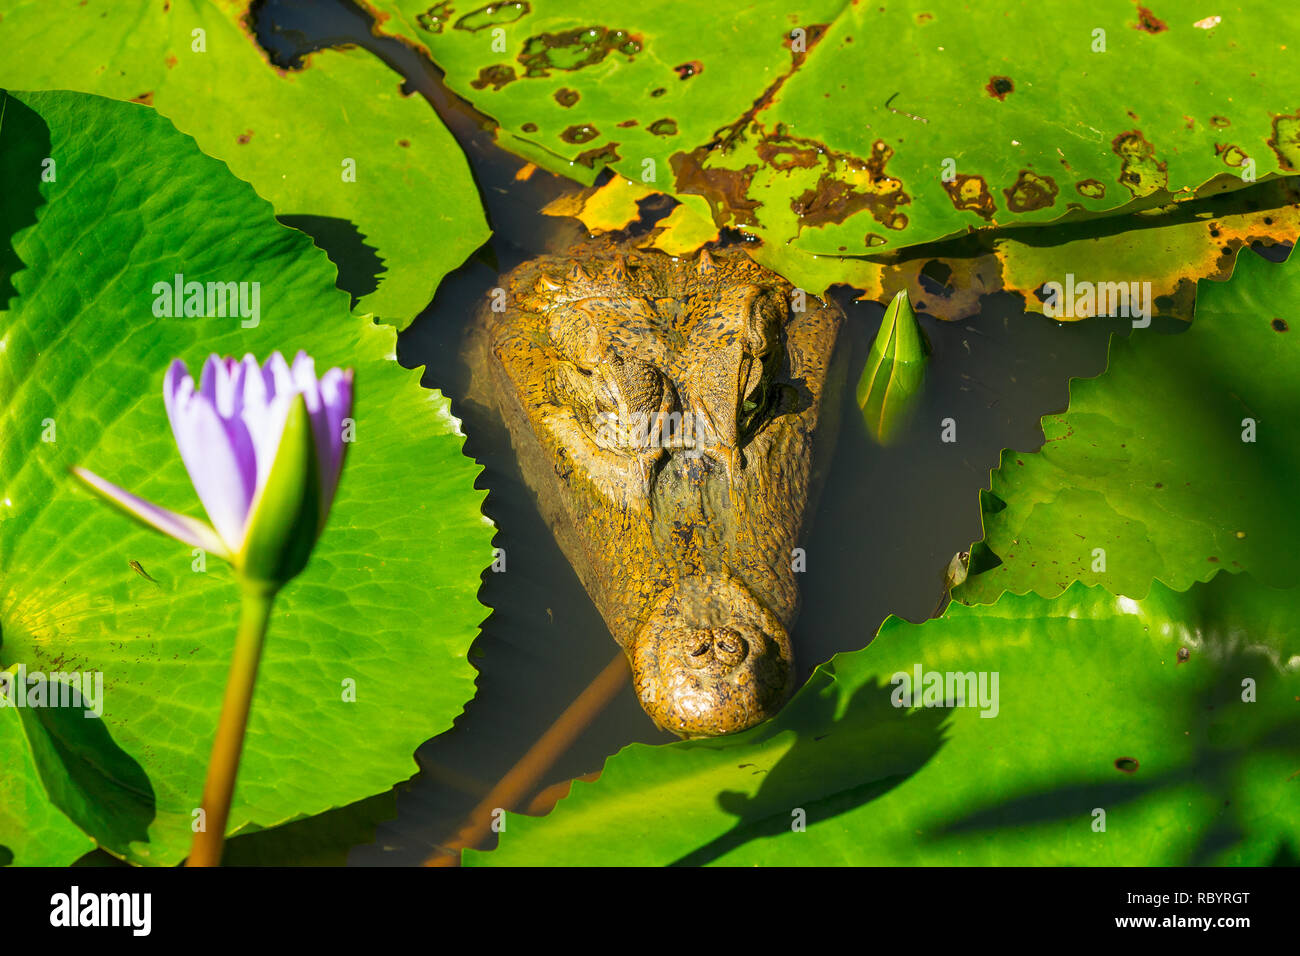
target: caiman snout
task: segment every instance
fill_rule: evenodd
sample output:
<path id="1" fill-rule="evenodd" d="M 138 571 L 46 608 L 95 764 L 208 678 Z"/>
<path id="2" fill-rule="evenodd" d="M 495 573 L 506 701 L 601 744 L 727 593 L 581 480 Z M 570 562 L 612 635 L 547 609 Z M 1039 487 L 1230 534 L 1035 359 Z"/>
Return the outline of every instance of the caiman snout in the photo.
<path id="1" fill-rule="evenodd" d="M 636 691 L 644 709 L 660 727 L 681 736 L 714 735 L 736 732 L 755 725 L 775 713 L 788 697 L 793 666 L 789 637 L 778 620 L 758 604 L 754 597 L 736 580 L 697 577 L 687 578 L 658 601 L 629 649 Z"/>

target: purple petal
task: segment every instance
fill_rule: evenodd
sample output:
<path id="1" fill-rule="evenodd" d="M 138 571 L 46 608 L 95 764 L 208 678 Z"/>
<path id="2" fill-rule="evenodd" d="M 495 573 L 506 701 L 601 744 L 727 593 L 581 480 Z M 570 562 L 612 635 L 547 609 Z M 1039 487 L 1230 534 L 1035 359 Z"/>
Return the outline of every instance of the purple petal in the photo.
<path id="1" fill-rule="evenodd" d="M 264 412 L 269 400 L 269 389 L 261 368 L 253 355 L 247 353 L 241 363 L 243 370 L 243 388 L 242 405 L 247 415 L 258 417 Z"/>
<path id="2" fill-rule="evenodd" d="M 327 513 L 337 479 L 337 454 L 331 451 L 335 435 L 322 394 L 323 382 L 316 377 L 314 359 L 301 350 L 295 358 L 292 370 L 295 389 L 303 395 L 312 428 L 320 476 L 322 517 Z"/>
<path id="3" fill-rule="evenodd" d="M 73 466 L 72 472 L 90 488 L 144 523 L 180 541 L 205 550 L 229 560 L 232 554 L 211 527 L 193 518 L 177 514 L 138 497 L 82 468 Z"/>
<path id="4" fill-rule="evenodd" d="M 238 415 L 242 400 L 242 392 L 241 381 L 243 373 L 243 366 L 232 358 L 223 358 L 217 370 L 214 404 L 218 414 L 224 419 L 229 419 Z"/>
<path id="5" fill-rule="evenodd" d="M 315 370 L 314 360 L 303 351 L 299 351 L 295 358 L 291 371 L 294 388 L 304 395 L 309 413 L 314 413 L 320 408 L 319 393 L 319 385 Z"/>
<path id="6" fill-rule="evenodd" d="M 322 457 L 322 476 L 324 507 L 326 511 L 332 503 L 338 484 L 347 447 L 342 438 L 343 420 L 351 415 L 353 400 L 353 371 L 332 368 L 320 379 L 320 389 L 327 434 L 326 441 L 321 445 Z"/>
<path id="7" fill-rule="evenodd" d="M 170 416 L 175 439 L 193 485 L 213 525 L 232 551 L 237 551 L 242 543 L 245 523 L 255 490 L 257 477 L 252 441 L 242 421 L 228 422 L 220 417 L 210 395 L 190 393 L 183 387 Z M 215 388 L 215 369 L 204 381 Z"/>
<path id="8" fill-rule="evenodd" d="M 294 390 L 292 374 L 281 353 L 277 351 L 271 354 L 266 363 L 264 372 L 269 398 L 273 400 L 287 394 L 292 394 Z"/>
<path id="9" fill-rule="evenodd" d="M 217 382 L 224 364 L 220 356 L 212 353 L 205 362 L 201 370 L 201 374 L 197 392 L 206 397 L 210 402 L 215 402 Z"/>
<path id="10" fill-rule="evenodd" d="M 164 401 L 168 416 L 171 421 L 178 395 L 187 381 L 191 390 L 193 386 L 186 365 L 181 359 L 175 359 L 170 365 L 166 373 L 164 381 Z"/>

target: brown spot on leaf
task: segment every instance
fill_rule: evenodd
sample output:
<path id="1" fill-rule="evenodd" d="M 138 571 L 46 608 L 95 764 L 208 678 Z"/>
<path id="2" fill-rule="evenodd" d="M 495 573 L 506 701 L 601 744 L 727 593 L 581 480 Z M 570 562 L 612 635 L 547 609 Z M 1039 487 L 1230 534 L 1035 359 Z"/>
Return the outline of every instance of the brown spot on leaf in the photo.
<path id="1" fill-rule="evenodd" d="M 560 138 L 566 142 L 573 144 L 583 144 L 591 141 L 600 135 L 598 129 L 588 124 L 570 125 L 560 134 Z"/>
<path id="2" fill-rule="evenodd" d="M 577 91 L 564 87 L 557 89 L 553 95 L 557 103 L 563 107 L 567 108 L 571 107 L 579 101 L 580 95 Z"/>
<path id="3" fill-rule="evenodd" d="M 487 28 L 514 22 L 531 12 L 530 4 L 524 0 L 505 0 L 505 2 L 494 2 L 465 14 L 455 22 L 454 28 L 472 33 Z"/>
<path id="4" fill-rule="evenodd" d="M 1190 658 L 1190 651 L 1188 647 L 1182 645 L 1177 652 L 1177 663 L 1180 665 L 1187 662 Z"/>
<path id="5" fill-rule="evenodd" d="M 1076 188 L 1079 193 L 1087 198 L 1094 199 L 1103 199 L 1105 195 L 1105 185 L 1096 179 L 1086 179 L 1076 183 Z"/>
<path id="6" fill-rule="evenodd" d="M 864 160 L 850 154 L 826 151 L 828 165 L 815 186 L 791 201 L 791 209 L 800 219 L 800 228 L 842 223 L 856 213 L 865 209 L 880 223 L 889 229 L 900 230 L 906 228 L 908 217 L 897 211 L 897 207 L 911 201 L 901 181 L 887 174 L 884 168 L 894 152 L 882 139 L 873 142 L 871 158 Z"/>
<path id="7" fill-rule="evenodd" d="M 630 128 L 638 125 L 638 121 L 635 119 L 629 119 L 617 124 L 618 128 Z"/>
<path id="8" fill-rule="evenodd" d="M 482 90 L 490 86 L 495 91 L 499 90 L 510 83 L 518 79 L 515 69 L 507 64 L 494 64 L 481 69 L 477 78 L 469 83 L 473 88 Z"/>
<path id="9" fill-rule="evenodd" d="M 1240 167 L 1248 158 L 1244 151 L 1238 146 L 1234 144 L 1221 144 L 1215 143 L 1215 149 L 1216 155 L 1220 156 L 1226 165 L 1233 167 Z"/>
<path id="10" fill-rule="evenodd" d="M 619 144 L 615 142 L 611 142 L 584 152 L 575 157 L 575 162 L 594 169 L 617 161 L 621 158 L 616 148 Z"/>
<path id="11" fill-rule="evenodd" d="M 1231 125 L 1231 122 L 1227 117 L 1216 115 L 1211 117 L 1210 121 L 1213 126 L 1217 128 L 1225 128 Z"/>
<path id="12" fill-rule="evenodd" d="M 401 139 L 398 141 L 398 145 L 403 148 L 409 148 L 411 144 L 408 139 Z"/>
<path id="13" fill-rule="evenodd" d="M 692 60 L 677 66 L 673 68 L 681 80 L 685 80 L 694 76 L 702 72 L 704 68 L 703 64 L 697 60 Z"/>
<path id="14" fill-rule="evenodd" d="M 811 168 L 817 165 L 821 151 L 813 146 L 802 146 L 796 142 L 785 141 L 778 139 L 763 139 L 755 148 L 757 154 L 762 161 L 777 170 L 786 171 L 796 168 Z"/>
<path id="15" fill-rule="evenodd" d="M 984 88 L 988 95 L 1000 101 L 1004 101 L 1007 95 L 1014 91 L 1014 83 L 1010 77 L 996 75 L 991 77 Z"/>
<path id="16" fill-rule="evenodd" d="M 153 91 L 148 91 L 130 99 L 130 102 L 146 105 L 153 105 Z"/>
<path id="17" fill-rule="evenodd" d="M 750 199 L 747 194 L 754 174 L 760 167 L 755 163 L 738 169 L 703 168 L 709 152 L 705 146 L 687 153 L 682 151 L 669 158 L 675 181 L 675 188 L 678 193 L 699 195 L 709 203 L 714 222 L 719 225 L 757 225 L 754 211 L 762 204 L 757 200 Z"/>
<path id="18" fill-rule="evenodd" d="M 249 129 L 237 137 L 237 143 L 241 145 L 247 144 L 251 139 L 253 135 L 253 131 Z"/>
<path id="19" fill-rule="evenodd" d="M 1058 187 L 1051 177 L 1039 174 L 1022 168 L 1015 183 L 1009 188 L 1003 190 L 1009 210 L 1016 213 L 1028 212 L 1049 207 L 1053 204 L 1058 193 Z"/>
<path id="20" fill-rule="evenodd" d="M 522 124 L 521 131 L 527 133 L 533 133 L 537 132 L 538 128 L 537 124 L 530 122 Z"/>
<path id="21" fill-rule="evenodd" d="M 1293 115 L 1274 115 L 1272 124 L 1273 136 L 1267 142 L 1278 158 L 1282 169 L 1292 171 L 1300 167 L 1300 109 Z"/>
<path id="22" fill-rule="evenodd" d="M 647 131 L 654 135 L 663 137 L 676 135 L 678 131 L 678 127 L 676 121 L 670 118 L 662 118 L 650 124 L 646 127 Z"/>
<path id="23" fill-rule="evenodd" d="M 1126 773 L 1135 773 L 1139 767 L 1139 762 L 1137 758 L 1131 757 L 1119 757 L 1114 762 L 1114 766 L 1119 770 Z"/>
<path id="24" fill-rule="evenodd" d="M 602 26 L 590 26 L 554 33 L 542 33 L 527 39 L 517 59 L 524 69 L 524 75 L 531 78 L 550 76 L 550 70 L 575 71 L 603 61 L 614 50 L 630 58 L 643 49 L 640 37 L 623 30 L 610 30 Z"/>
<path id="25" fill-rule="evenodd" d="M 1138 3 L 1137 8 L 1138 22 L 1132 25 L 1134 29 L 1153 34 L 1157 34 L 1168 29 L 1167 24 L 1154 15 L 1151 10 Z"/>
<path id="26" fill-rule="evenodd" d="M 663 95 L 667 92 L 667 89 L 663 87 L 659 87 L 651 91 L 650 96 L 655 97 L 659 97 Z"/>
<path id="27" fill-rule="evenodd" d="M 828 28 L 827 23 L 809 25 L 805 30 L 803 49 L 797 51 L 793 49 L 793 35 L 788 33 L 782 44 L 792 51 L 792 69 L 796 69 L 803 64 L 807 56 L 822 38 Z M 847 38 L 850 43 L 851 38 Z"/>
<path id="28" fill-rule="evenodd" d="M 980 176 L 957 173 L 952 182 L 943 182 L 943 186 L 955 208 L 959 210 L 974 212 L 987 220 L 991 219 L 996 210 L 994 199 L 984 178 Z"/>
<path id="29" fill-rule="evenodd" d="M 444 26 L 455 12 L 450 1 L 446 0 L 430 7 L 416 17 L 417 22 L 420 27 L 428 32 L 438 34 L 442 33 Z"/>
<path id="30" fill-rule="evenodd" d="M 169 55 L 164 61 L 167 69 L 172 69 L 177 65 L 178 61 L 177 57 L 174 55 Z"/>
<path id="31" fill-rule="evenodd" d="M 1112 142 L 1112 150 L 1121 158 L 1121 168 L 1118 181 L 1130 191 L 1134 198 L 1142 198 L 1168 186 L 1167 163 L 1155 161 L 1155 147 L 1137 129 L 1119 134 Z"/>
<path id="32" fill-rule="evenodd" d="M 1287 322 L 1280 318 L 1274 318 L 1270 323 L 1272 328 L 1276 331 L 1281 332 L 1285 332 L 1289 331 L 1289 326 Z"/>

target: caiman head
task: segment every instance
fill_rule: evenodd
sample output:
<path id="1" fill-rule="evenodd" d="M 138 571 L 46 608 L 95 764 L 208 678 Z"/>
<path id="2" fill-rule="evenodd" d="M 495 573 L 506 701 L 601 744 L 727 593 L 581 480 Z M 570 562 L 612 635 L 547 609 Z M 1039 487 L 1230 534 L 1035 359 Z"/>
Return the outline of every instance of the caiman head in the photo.
<path id="1" fill-rule="evenodd" d="M 781 330 L 788 307 L 778 289 L 723 276 L 706 250 L 679 284 L 665 283 L 662 273 L 647 277 L 642 270 L 630 270 L 622 255 L 599 261 L 591 274 L 575 262 L 563 276 L 543 274 L 535 282 L 527 305 L 545 316 L 548 335 L 556 354 L 546 373 L 548 399 L 572 411 L 578 426 L 598 448 L 624 454 L 636 462 L 637 494 L 623 502 L 633 509 L 652 509 L 653 492 L 647 485 L 649 474 L 667 453 L 684 451 L 715 460 L 734 483 L 742 448 L 770 410 L 771 385 L 781 358 Z"/>
<path id="2" fill-rule="evenodd" d="M 493 354 L 506 379 L 504 391 L 518 403 L 505 416 L 513 429 L 525 418 L 548 465 L 530 477 L 562 545 L 630 661 L 639 699 L 656 724 L 684 736 L 729 733 L 754 725 L 774 713 L 787 697 L 794 669 L 789 635 L 798 600 L 789 562 L 810 490 L 811 441 L 818 422 L 820 393 L 840 314 L 812 298 L 814 314 L 792 314 L 792 286 L 738 252 L 680 261 L 658 253 L 625 255 L 615 248 L 528 262 L 510 275 L 512 305 L 501 317 L 489 317 Z"/>

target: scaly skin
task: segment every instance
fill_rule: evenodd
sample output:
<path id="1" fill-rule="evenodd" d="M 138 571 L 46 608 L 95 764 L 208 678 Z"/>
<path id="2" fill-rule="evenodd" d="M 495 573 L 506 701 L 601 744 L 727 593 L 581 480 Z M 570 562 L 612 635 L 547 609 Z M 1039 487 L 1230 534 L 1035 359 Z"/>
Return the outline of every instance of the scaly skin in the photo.
<path id="1" fill-rule="evenodd" d="M 804 311 L 791 312 L 793 287 L 737 251 L 674 261 L 663 254 L 594 243 L 523 264 L 505 277 L 507 311 L 483 310 L 477 323 L 475 366 L 510 430 L 523 473 L 567 556 L 632 664 L 636 693 L 656 724 L 681 736 L 717 735 L 743 730 L 776 713 L 789 694 L 794 667 L 789 633 L 799 608 L 792 558 L 821 465 L 813 459 L 830 427 L 822 401 L 842 313 L 810 295 Z"/>

